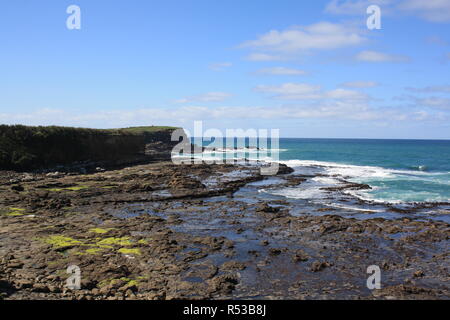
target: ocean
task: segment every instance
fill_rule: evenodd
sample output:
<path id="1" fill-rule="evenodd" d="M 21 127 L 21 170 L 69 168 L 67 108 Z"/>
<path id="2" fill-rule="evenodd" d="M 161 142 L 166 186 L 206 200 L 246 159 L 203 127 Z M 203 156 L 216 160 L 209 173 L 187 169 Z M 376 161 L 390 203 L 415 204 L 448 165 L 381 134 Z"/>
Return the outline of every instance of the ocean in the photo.
<path id="1" fill-rule="evenodd" d="M 283 138 L 279 140 L 279 161 L 293 168 L 300 173 L 320 174 L 319 176 L 295 188 L 287 188 L 278 190 L 274 187 L 268 192 L 289 198 L 298 199 L 304 199 L 317 198 L 321 196 L 321 188 L 336 185 L 342 180 L 370 185 L 371 189 L 354 191 L 353 195 L 363 200 L 368 200 L 375 202 L 396 204 L 401 203 L 426 202 L 450 202 L 450 140 L 392 140 L 358 139 L 317 139 Z M 229 156 L 230 151 L 237 158 L 257 159 L 270 160 L 270 152 L 267 158 L 266 151 L 256 149 L 248 142 L 244 145 L 250 148 L 236 154 L 236 150 L 225 149 L 221 151 Z M 219 152 L 209 153 L 210 159 L 225 156 Z"/>
<path id="2" fill-rule="evenodd" d="M 396 203 L 401 202 L 450 202 L 450 141 L 446 140 L 380 140 L 346 139 L 280 139 L 280 160 L 289 166 L 299 169 L 312 164 L 323 166 L 326 174 L 354 182 L 367 184 L 373 188 L 369 191 L 359 192 L 360 197 L 371 200 Z"/>

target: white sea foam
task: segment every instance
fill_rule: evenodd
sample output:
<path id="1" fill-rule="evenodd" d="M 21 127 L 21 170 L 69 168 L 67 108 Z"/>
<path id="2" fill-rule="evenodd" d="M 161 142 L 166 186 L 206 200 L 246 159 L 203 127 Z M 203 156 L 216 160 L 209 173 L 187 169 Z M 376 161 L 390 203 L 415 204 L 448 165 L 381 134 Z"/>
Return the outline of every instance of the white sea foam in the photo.
<path id="1" fill-rule="evenodd" d="M 325 195 L 322 188 L 342 184 L 342 180 L 358 183 L 365 183 L 371 186 L 372 190 L 344 190 L 343 193 L 366 201 L 371 201 L 375 203 L 381 203 L 398 204 L 406 202 L 437 202 L 445 202 L 450 201 L 447 197 L 431 192 L 425 191 L 389 190 L 388 187 L 376 187 L 373 183 L 383 184 L 391 182 L 404 181 L 438 184 L 445 188 L 450 185 L 450 180 L 447 173 L 441 172 L 426 172 L 424 166 L 420 166 L 417 171 L 411 170 L 406 170 L 390 169 L 373 166 L 361 166 L 344 164 L 332 162 L 306 160 L 289 160 L 280 162 L 293 168 L 297 174 L 303 174 L 320 173 L 327 176 L 319 176 L 307 181 L 318 183 L 314 185 L 304 183 L 298 187 L 273 191 L 271 193 L 297 199 L 306 199 L 309 195 L 313 200 Z M 310 187 L 310 190 L 306 191 L 305 187 Z"/>
<path id="2" fill-rule="evenodd" d="M 206 149 L 201 153 L 254 153 L 265 153 L 284 152 L 288 150 L 286 149 L 278 149 L 272 148 L 274 149 L 256 148 L 244 148 L 246 147 L 240 148 L 219 148 L 210 147 Z"/>
<path id="3" fill-rule="evenodd" d="M 262 189 L 258 191 L 261 192 L 293 199 L 311 200 L 318 199 L 322 199 L 326 196 L 325 191 L 318 188 L 310 187 L 301 188 L 291 187 L 279 189 Z"/>
<path id="4" fill-rule="evenodd" d="M 378 209 L 372 209 L 362 208 L 351 206 L 344 206 L 333 203 L 332 204 L 328 204 L 328 206 L 335 208 L 347 210 L 357 211 L 362 212 L 369 212 L 376 213 L 383 212 L 386 210 Z"/>
<path id="5" fill-rule="evenodd" d="M 324 169 L 328 175 L 335 176 L 339 176 L 343 178 L 385 178 L 394 177 L 399 174 L 410 175 L 427 175 L 428 173 L 420 171 L 388 169 L 374 166 L 363 166 L 342 164 L 333 162 L 316 161 L 306 160 L 288 160 L 279 162 L 282 163 L 293 168 L 298 171 L 301 171 L 303 167 L 319 167 Z"/>
<path id="6" fill-rule="evenodd" d="M 329 187 L 333 187 L 342 183 L 337 180 L 331 177 L 315 177 L 308 180 L 295 187 L 288 187 L 279 189 L 275 188 L 266 190 L 266 189 L 260 190 L 263 192 L 294 199 L 306 199 L 304 200 L 322 199 L 326 198 L 330 196 L 330 191 L 323 188 Z"/>

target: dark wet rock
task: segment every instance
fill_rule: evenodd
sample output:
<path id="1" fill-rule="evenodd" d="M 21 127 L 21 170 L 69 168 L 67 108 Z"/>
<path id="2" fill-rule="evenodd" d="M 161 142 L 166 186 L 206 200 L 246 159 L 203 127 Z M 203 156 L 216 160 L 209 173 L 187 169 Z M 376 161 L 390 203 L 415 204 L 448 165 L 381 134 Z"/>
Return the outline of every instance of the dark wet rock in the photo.
<path id="1" fill-rule="evenodd" d="M 216 277 L 211 280 L 211 285 L 213 289 L 214 292 L 229 294 L 234 290 L 239 281 L 236 275 L 230 274 L 226 274 L 228 275 L 221 275 Z"/>
<path id="2" fill-rule="evenodd" d="M 324 269 L 331 266 L 331 264 L 325 261 L 317 261 L 313 262 L 310 268 L 311 271 L 316 272 L 322 271 Z"/>
<path id="3" fill-rule="evenodd" d="M 445 299 L 447 298 L 443 292 L 438 289 L 433 289 L 419 286 L 410 284 L 401 284 L 393 286 L 389 286 L 380 290 L 375 290 L 374 295 L 378 297 L 383 297 L 387 299 L 418 299 L 422 300 L 429 299 L 434 299 L 438 298 Z"/>
<path id="4" fill-rule="evenodd" d="M 203 184 L 198 180 L 194 178 L 189 177 L 176 174 L 176 175 L 173 176 L 168 184 L 168 187 L 172 189 L 205 189 L 205 185 Z"/>
<path id="5" fill-rule="evenodd" d="M 32 291 L 35 292 L 47 293 L 50 292 L 50 291 L 47 285 L 39 283 L 35 283 L 34 285 L 33 283 Z"/>
<path id="6" fill-rule="evenodd" d="M 261 240 L 260 244 L 263 246 L 267 246 L 271 243 L 267 240 Z"/>
<path id="7" fill-rule="evenodd" d="M 260 255 L 259 251 L 255 250 L 249 250 L 248 253 L 250 255 L 257 257 Z"/>
<path id="8" fill-rule="evenodd" d="M 320 212 L 325 212 L 334 211 L 337 209 L 333 208 L 320 208 L 315 211 Z"/>
<path id="9" fill-rule="evenodd" d="M 11 185 L 11 190 L 21 192 L 25 190 L 23 186 L 19 185 L 13 185 L 12 187 Z"/>
<path id="10" fill-rule="evenodd" d="M 306 253 L 302 250 L 297 250 L 293 256 L 292 255 L 292 260 L 295 262 L 301 262 L 308 261 L 309 259 L 309 257 L 307 253 Z"/>
<path id="11" fill-rule="evenodd" d="M 425 275 L 423 271 L 421 270 L 417 270 L 419 271 L 414 272 L 413 276 L 416 278 L 420 278 L 424 276 Z"/>
<path id="12" fill-rule="evenodd" d="M 281 209 L 279 207 L 275 207 L 271 206 L 267 203 L 262 203 L 262 204 L 258 206 L 256 210 L 257 212 L 270 213 L 276 213 L 280 212 Z"/>
<path id="13" fill-rule="evenodd" d="M 24 264 L 20 261 L 16 259 L 13 259 L 9 261 L 7 265 L 8 268 L 18 269 L 23 267 Z"/>
<path id="14" fill-rule="evenodd" d="M 282 175 L 285 174 L 289 174 L 294 172 L 294 169 L 284 164 L 279 164 L 278 174 Z"/>
<path id="15" fill-rule="evenodd" d="M 246 266 L 244 263 L 237 261 L 229 261 L 224 263 L 223 263 L 220 268 L 221 269 L 227 271 L 239 270 L 243 270 L 247 267 Z"/>
<path id="16" fill-rule="evenodd" d="M 334 223 L 330 223 L 325 225 L 325 224 L 320 227 L 318 231 L 322 234 L 333 233 L 337 232 L 346 231 L 349 226 L 347 223 L 344 223 L 336 222 Z"/>
<path id="17" fill-rule="evenodd" d="M 136 183 L 132 184 L 129 184 L 125 185 L 124 190 L 124 191 L 129 192 L 136 192 L 138 191 L 143 192 L 147 192 L 155 190 L 154 186 L 150 184 L 147 184 Z"/>
<path id="18" fill-rule="evenodd" d="M 322 190 L 333 191 L 352 190 L 368 190 L 372 189 L 369 185 L 365 184 L 353 183 L 348 183 L 342 186 L 330 187 L 325 187 L 321 188 Z"/>
<path id="19" fill-rule="evenodd" d="M 224 247 L 228 249 L 231 249 L 235 247 L 234 241 L 226 239 L 223 244 Z"/>
<path id="20" fill-rule="evenodd" d="M 25 289 L 33 287 L 34 283 L 34 279 L 18 279 L 20 280 L 15 280 L 14 283 L 18 288 Z"/>
<path id="21" fill-rule="evenodd" d="M 270 248 L 268 252 L 270 254 L 268 255 L 275 256 L 280 255 L 283 251 L 282 249 L 278 248 Z"/>

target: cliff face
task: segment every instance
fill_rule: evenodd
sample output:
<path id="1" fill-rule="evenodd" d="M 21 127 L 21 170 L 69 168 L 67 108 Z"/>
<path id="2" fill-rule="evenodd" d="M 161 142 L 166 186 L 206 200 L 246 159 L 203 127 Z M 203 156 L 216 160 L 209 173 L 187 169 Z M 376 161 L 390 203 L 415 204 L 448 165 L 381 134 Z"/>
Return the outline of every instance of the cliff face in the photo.
<path id="1" fill-rule="evenodd" d="M 0 130 L 0 170 L 26 170 L 51 167 L 58 165 L 67 165 L 77 162 L 89 161 L 101 163 L 107 165 L 121 164 L 155 160 L 170 159 L 170 153 L 176 142 L 171 142 L 171 133 L 178 128 L 168 127 L 147 127 L 110 130 L 105 130 L 59 127 L 43 127 L 11 126 L 1 125 Z"/>

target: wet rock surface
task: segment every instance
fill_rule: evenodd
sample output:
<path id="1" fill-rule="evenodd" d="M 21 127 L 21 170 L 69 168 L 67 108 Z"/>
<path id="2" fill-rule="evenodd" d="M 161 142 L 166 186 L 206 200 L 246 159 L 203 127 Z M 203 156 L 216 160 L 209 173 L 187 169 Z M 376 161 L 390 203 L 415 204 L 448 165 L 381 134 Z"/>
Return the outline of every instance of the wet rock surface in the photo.
<path id="1" fill-rule="evenodd" d="M 228 165 L 174 165 L 168 161 L 109 171 L 101 170 L 88 174 L 47 174 L 0 172 L 0 299 L 225 299 L 450 299 L 449 250 L 450 225 L 444 221 L 419 218 L 404 214 L 390 219 L 367 214 L 365 219 L 351 217 L 341 209 L 300 202 L 294 203 L 283 198 L 262 196 L 257 185 L 271 178 L 261 176 L 257 167 Z M 277 183 L 288 187 L 302 184 L 309 178 L 282 167 Z M 367 267 L 373 265 L 381 267 L 381 290 L 369 290 L 366 285 Z M 81 290 L 72 290 L 67 287 L 67 268 L 73 264 L 81 270 Z M 346 183 L 348 189 L 363 188 L 367 186 Z M 346 187 L 338 187 L 327 192 L 341 192 Z"/>

